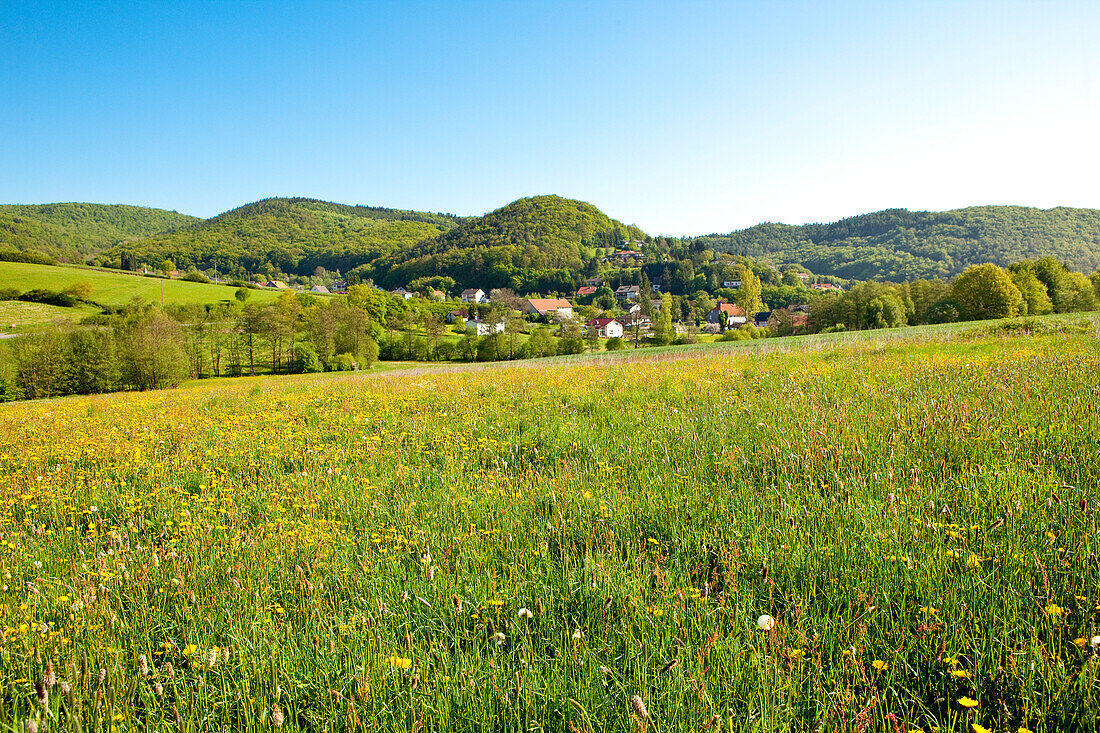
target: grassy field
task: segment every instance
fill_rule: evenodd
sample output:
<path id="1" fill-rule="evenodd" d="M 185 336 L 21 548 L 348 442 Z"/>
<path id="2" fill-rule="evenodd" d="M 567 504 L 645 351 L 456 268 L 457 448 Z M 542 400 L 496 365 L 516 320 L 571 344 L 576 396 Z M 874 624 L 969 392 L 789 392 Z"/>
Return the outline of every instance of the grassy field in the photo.
<path id="1" fill-rule="evenodd" d="M 94 287 L 91 300 L 102 305 L 119 306 L 124 305 L 136 297 L 148 302 L 171 304 L 213 303 L 234 298 L 235 289 L 227 286 L 131 275 L 113 271 L 67 266 L 49 266 L 7 262 L 0 262 L 0 287 L 16 288 L 24 292 L 38 288 L 62 290 L 78 282 L 88 282 Z M 251 290 L 250 301 L 262 302 L 273 301 L 278 295 L 277 291 Z"/>
<path id="2" fill-rule="evenodd" d="M 992 326 L 788 340 L 480 368 L 210 382 L 169 391 L 0 405 L 0 727 L 92 730 L 833 731 L 1090 731 L 1100 726 L 1100 537 L 1098 531 L 1100 347 L 1095 326 L 1053 323 L 1042 333 Z"/>

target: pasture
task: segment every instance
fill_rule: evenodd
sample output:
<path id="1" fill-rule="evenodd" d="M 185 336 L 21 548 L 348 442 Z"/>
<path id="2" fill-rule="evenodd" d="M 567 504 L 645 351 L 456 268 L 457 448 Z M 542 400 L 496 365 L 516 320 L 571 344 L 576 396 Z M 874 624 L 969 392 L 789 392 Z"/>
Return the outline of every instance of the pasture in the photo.
<path id="1" fill-rule="evenodd" d="M 198 383 L 172 391 L 0 405 L 0 728 L 50 730 L 815 731 L 1087 731 L 1100 726 L 1100 535 L 1100 347 L 1095 326 L 1057 323 L 1041 334 L 977 328 L 818 341 L 815 349 L 735 348 L 550 360 L 431 373 L 349 374 Z"/>

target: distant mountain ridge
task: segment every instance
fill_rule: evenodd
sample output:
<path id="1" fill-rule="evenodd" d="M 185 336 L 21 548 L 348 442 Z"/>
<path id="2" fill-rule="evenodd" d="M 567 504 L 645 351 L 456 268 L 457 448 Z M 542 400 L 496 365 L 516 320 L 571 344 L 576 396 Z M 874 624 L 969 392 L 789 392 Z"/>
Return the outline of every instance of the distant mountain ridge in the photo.
<path id="1" fill-rule="evenodd" d="M 138 206 L 77 203 L 56 203 L 36 205 L 0 205 L 0 246 L 27 251 L 38 251 L 51 256 L 80 261 L 120 242 L 135 238 L 140 238 L 175 230 L 203 220 L 173 211 Z"/>
<path id="2" fill-rule="evenodd" d="M 942 212 L 889 209 L 821 224 L 793 225 L 765 223 L 730 233 L 674 239 L 648 237 L 640 228 L 611 218 L 591 204 L 554 195 L 525 197 L 479 217 L 334 203 L 305 197 L 269 198 L 241 206 L 205 220 L 159 209 L 93 204 L 0 205 L 0 247 L 35 250 L 60 258 L 126 267 L 155 266 L 167 258 L 181 269 L 218 267 L 221 272 L 311 274 L 317 267 L 349 273 L 392 287 L 426 277 L 451 277 L 461 285 L 543 292 L 569 290 L 584 270 L 623 242 L 647 249 L 650 264 L 669 258 L 672 252 L 715 250 L 742 254 L 777 266 L 800 265 L 814 273 L 853 279 L 902 280 L 954 276 L 973 264 L 992 262 L 1000 265 L 1052 255 L 1074 270 L 1088 273 L 1100 267 L 1100 210 L 1062 207 L 1046 210 L 1016 206 L 978 206 Z"/>
<path id="3" fill-rule="evenodd" d="M 1003 266 L 1026 259 L 1052 255 L 1076 271 L 1091 272 L 1100 266 L 1100 210 L 1060 207 L 1047 210 L 1017 206 L 982 206 L 939 212 L 892 209 L 851 217 L 827 224 L 790 225 L 767 223 L 730 233 L 689 238 L 711 248 L 770 260 L 776 265 L 801 264 L 812 272 L 854 279 L 903 280 L 954 276 L 973 264 L 991 262 Z"/>

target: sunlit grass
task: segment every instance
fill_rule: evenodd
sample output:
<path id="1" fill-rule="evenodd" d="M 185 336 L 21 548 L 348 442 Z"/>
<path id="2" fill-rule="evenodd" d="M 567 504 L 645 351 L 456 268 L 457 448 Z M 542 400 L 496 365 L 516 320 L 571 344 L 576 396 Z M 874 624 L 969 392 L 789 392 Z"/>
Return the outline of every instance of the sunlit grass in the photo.
<path id="1" fill-rule="evenodd" d="M 290 730 L 933 730 L 1091 730 L 1098 724 L 1096 636 L 1100 611 L 1096 489 L 1100 475 L 1100 352 L 1094 330 L 1069 328 L 1035 336 L 987 334 L 823 344 L 819 349 L 763 352 L 715 348 L 674 359 L 553 362 L 454 373 L 243 380 L 162 392 L 4 405 L 0 410 L 0 605 L 0 726 L 110 730 Z"/>

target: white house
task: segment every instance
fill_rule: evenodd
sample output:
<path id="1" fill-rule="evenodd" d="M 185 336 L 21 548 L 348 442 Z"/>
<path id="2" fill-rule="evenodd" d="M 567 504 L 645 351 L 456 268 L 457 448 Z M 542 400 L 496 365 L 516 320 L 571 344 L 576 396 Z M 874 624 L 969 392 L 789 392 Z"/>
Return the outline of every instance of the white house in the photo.
<path id="1" fill-rule="evenodd" d="M 589 329 L 596 329 L 597 333 L 600 338 L 621 338 L 624 332 L 623 325 L 619 320 L 612 318 L 595 318 L 588 321 L 587 325 Z"/>
<path id="2" fill-rule="evenodd" d="M 461 301 L 469 303 L 479 303 L 486 302 L 487 298 L 485 292 L 480 289 L 467 289 L 461 292 Z"/>
<path id="3" fill-rule="evenodd" d="M 505 333 L 505 322 L 501 321 L 496 323 L 488 322 L 480 320 L 468 320 L 465 324 L 467 331 L 473 331 L 479 336 L 488 335 L 494 333 Z"/>
<path id="4" fill-rule="evenodd" d="M 532 298 L 527 300 L 525 308 L 525 312 L 531 314 L 537 314 L 541 316 L 556 314 L 559 319 L 573 319 L 573 309 L 568 300 L 559 298 L 549 298 L 545 299 L 537 298 Z"/>

